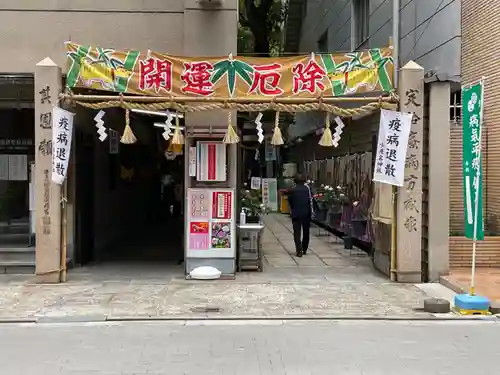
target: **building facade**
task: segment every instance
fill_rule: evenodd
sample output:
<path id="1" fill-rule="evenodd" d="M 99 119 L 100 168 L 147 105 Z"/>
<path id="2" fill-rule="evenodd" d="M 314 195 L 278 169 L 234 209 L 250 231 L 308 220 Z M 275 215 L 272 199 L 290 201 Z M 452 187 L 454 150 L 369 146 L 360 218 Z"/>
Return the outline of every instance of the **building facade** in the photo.
<path id="1" fill-rule="evenodd" d="M 460 57 L 461 50 L 460 23 L 461 6 L 460 1 L 421 2 L 414 0 L 392 0 L 388 1 L 370 0 L 333 1 L 315 0 L 306 1 L 290 0 L 285 42 L 285 51 L 291 53 L 309 53 L 342 52 L 383 47 L 389 45 L 393 36 L 399 34 L 398 43 L 391 43 L 398 47 L 398 64 L 400 68 L 412 61 L 423 67 L 426 80 L 423 124 L 425 131 L 423 142 L 422 224 L 421 253 L 418 257 L 421 264 L 414 264 L 414 270 L 421 267 L 423 280 L 437 280 L 439 276 L 448 272 L 449 263 L 448 214 L 448 183 L 438 183 L 438 179 L 448 180 L 449 151 L 450 103 L 454 97 L 453 92 L 459 92 L 461 76 Z M 355 154 L 374 153 L 379 119 L 378 115 L 355 119 L 347 124 L 338 148 L 332 149 L 317 146 L 318 130 L 324 126 L 324 116 L 320 114 L 298 114 L 289 129 L 289 137 L 298 141 L 296 147 L 302 151 L 293 153 L 299 166 L 303 161 L 325 159 Z M 387 244 L 381 253 L 385 258 L 379 267 L 388 273 L 387 256 L 391 245 Z M 381 206 L 383 217 L 391 217 L 389 203 Z M 390 191 L 384 191 L 385 201 L 390 202 Z"/>
<path id="2" fill-rule="evenodd" d="M 97 1 L 93 0 L 44 2 L 43 6 L 37 1 L 26 0 L 14 2 L 0 1 L 0 27 L 3 37 L 0 43 L 1 48 L 8 57 L 0 61 L 0 81 L 3 86 L 1 103 L 7 114 L 0 113 L 6 120 L 1 127 L 12 128 L 22 122 L 28 134 L 1 133 L 4 143 L 14 138 L 15 151 L 0 142 L 0 150 L 6 154 L 24 153 L 28 155 L 22 162 L 34 162 L 34 155 L 43 146 L 35 143 L 35 129 L 40 126 L 35 107 L 36 86 L 34 76 L 38 69 L 44 69 L 49 61 L 60 68 L 63 76 L 66 70 L 66 55 L 64 42 L 73 41 L 79 44 L 144 51 L 152 50 L 173 55 L 198 56 L 218 56 L 236 53 L 238 12 L 236 0 L 210 2 L 194 0 L 147 0 L 139 2 L 130 0 Z M 37 230 L 26 228 L 26 224 L 34 205 L 31 198 L 40 195 L 31 190 L 41 189 L 41 182 L 30 179 L 28 164 L 23 172 L 22 182 L 0 181 L 2 188 L 2 202 L 12 201 L 7 194 L 8 187 L 17 184 L 23 187 L 14 187 L 19 197 L 16 209 L 24 212 L 5 214 L 1 221 L 0 239 L 4 233 L 5 242 L 0 240 L 0 272 L 20 271 L 18 267 L 33 268 L 35 260 L 30 234 Z M 107 246 L 113 239 L 123 223 L 114 219 L 121 204 L 122 192 L 118 189 L 111 189 L 107 178 L 87 179 L 83 176 L 70 178 L 67 209 L 71 219 L 68 223 L 68 254 L 70 258 L 74 255 L 75 233 L 82 224 L 75 215 L 72 198 L 76 185 L 90 184 L 92 193 L 89 203 L 93 208 L 88 214 L 93 216 L 92 225 L 92 246 L 99 248 Z M 74 151 L 93 155 L 89 164 L 86 157 L 73 161 L 72 168 L 83 170 L 92 167 L 94 176 L 105 176 L 113 167 L 105 149 L 92 146 L 96 142 L 90 114 L 76 109 L 77 114 L 75 127 L 80 130 L 75 136 L 78 144 Z M 186 117 L 186 125 L 227 125 L 227 115 L 216 112 Z M 12 243 L 13 225 L 17 220 L 24 223 L 25 239 Z M 44 257 L 56 257 L 54 253 L 36 256 L 37 269 Z M 12 244 L 23 250 L 13 253 Z"/>
<path id="3" fill-rule="evenodd" d="M 482 173 L 483 185 L 483 204 L 485 241 L 478 241 L 478 248 L 477 265 L 488 267 L 498 267 L 500 263 L 500 228 L 499 224 L 500 210 L 500 137 L 498 120 L 500 113 L 497 90 L 500 82 L 500 76 L 498 72 L 498 61 L 495 57 L 496 46 L 500 46 L 500 39 L 496 33 L 499 28 L 496 13 L 491 10 L 500 5 L 500 1 L 488 2 L 482 0 L 462 1 L 462 46 L 461 53 L 462 81 L 463 85 L 471 84 L 484 77 L 485 81 L 484 92 L 483 143 L 482 149 L 483 167 Z M 452 260 L 452 268 L 468 267 L 471 265 L 471 247 L 470 242 L 464 238 L 464 217 L 463 194 L 462 165 L 461 159 L 462 153 L 462 130 L 459 122 L 452 130 L 452 154 L 450 200 L 450 221 L 452 240 L 456 249 L 456 255 Z"/>

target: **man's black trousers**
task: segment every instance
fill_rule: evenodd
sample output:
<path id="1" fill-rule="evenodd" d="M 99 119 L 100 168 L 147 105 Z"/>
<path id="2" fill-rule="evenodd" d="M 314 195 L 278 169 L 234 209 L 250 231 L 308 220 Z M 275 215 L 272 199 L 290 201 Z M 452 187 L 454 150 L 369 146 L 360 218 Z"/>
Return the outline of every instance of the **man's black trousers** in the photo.
<path id="1" fill-rule="evenodd" d="M 294 240 L 295 244 L 296 252 L 306 252 L 308 248 L 309 244 L 310 236 L 310 225 L 311 221 L 310 217 L 303 217 L 301 218 L 296 218 L 292 219 Z M 302 231 L 302 236 L 300 235 Z"/>

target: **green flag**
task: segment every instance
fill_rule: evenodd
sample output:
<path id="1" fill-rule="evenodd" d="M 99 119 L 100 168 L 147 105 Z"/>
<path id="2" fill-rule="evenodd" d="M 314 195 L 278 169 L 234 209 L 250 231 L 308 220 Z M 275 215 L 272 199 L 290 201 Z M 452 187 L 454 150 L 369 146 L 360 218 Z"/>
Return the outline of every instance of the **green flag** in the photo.
<path id="1" fill-rule="evenodd" d="M 483 105 L 483 80 L 471 86 L 466 86 L 462 87 L 462 107 L 463 145 L 463 171 L 464 193 L 464 205 L 465 237 L 471 239 L 484 240 L 483 207 L 482 191 L 483 193 L 482 174 L 481 129 L 482 125 Z"/>

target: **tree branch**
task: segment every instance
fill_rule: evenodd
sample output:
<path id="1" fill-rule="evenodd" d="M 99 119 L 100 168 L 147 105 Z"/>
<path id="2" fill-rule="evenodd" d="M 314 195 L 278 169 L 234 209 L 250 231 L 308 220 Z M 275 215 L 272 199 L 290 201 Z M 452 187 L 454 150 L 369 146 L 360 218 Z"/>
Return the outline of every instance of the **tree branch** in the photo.
<path id="1" fill-rule="evenodd" d="M 239 22 L 242 27 L 250 27 L 251 25 L 250 23 L 240 11 L 239 14 Z"/>
<path id="2" fill-rule="evenodd" d="M 252 23 L 252 21 L 255 17 L 256 6 L 255 5 L 254 0 L 244 0 L 247 18 L 250 23 Z"/>
<path id="3" fill-rule="evenodd" d="M 266 15 L 268 14 L 270 9 L 274 2 L 274 0 L 261 0 L 261 4 L 260 4 L 259 8 L 262 13 L 260 14 L 264 14 Z"/>

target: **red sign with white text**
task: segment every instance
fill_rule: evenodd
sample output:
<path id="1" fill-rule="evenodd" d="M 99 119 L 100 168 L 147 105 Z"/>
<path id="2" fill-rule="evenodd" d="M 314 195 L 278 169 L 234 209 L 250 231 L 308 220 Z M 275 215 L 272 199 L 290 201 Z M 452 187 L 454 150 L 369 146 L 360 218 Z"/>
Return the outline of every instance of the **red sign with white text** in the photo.
<path id="1" fill-rule="evenodd" d="M 231 213 L 232 209 L 231 204 L 232 197 L 230 192 L 219 192 L 215 191 L 217 192 L 213 192 L 212 201 L 212 219 L 231 219 L 232 214 Z"/>

